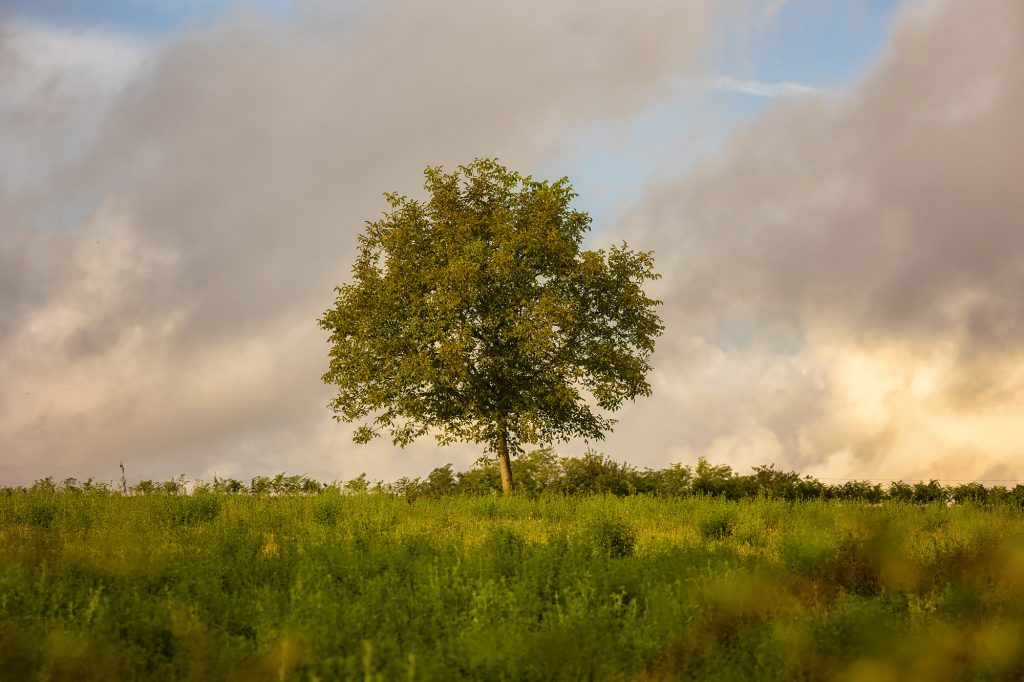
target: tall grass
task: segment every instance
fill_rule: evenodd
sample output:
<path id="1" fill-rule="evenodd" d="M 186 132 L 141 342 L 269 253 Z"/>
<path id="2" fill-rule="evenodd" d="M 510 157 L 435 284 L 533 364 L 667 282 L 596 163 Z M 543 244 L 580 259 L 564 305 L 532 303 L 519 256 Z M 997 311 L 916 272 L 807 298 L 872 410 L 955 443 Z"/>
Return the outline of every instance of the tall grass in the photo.
<path id="1" fill-rule="evenodd" d="M 0 494 L 0 679 L 240 679 L 609 679 L 656 680 L 685 679 L 1019 679 L 1024 673 L 1024 518 L 1017 506 L 759 500 L 733 502 L 718 498 L 453 496 L 411 501 L 382 494 L 325 494 L 281 497 L 216 494 L 131 496 L 38 489 Z"/>

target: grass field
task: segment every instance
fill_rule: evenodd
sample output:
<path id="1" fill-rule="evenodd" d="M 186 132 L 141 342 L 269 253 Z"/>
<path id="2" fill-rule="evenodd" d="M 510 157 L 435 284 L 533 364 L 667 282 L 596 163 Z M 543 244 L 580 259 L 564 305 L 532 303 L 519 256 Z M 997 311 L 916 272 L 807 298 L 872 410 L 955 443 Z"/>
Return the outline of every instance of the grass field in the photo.
<path id="1" fill-rule="evenodd" d="M 708 498 L 459 496 L 409 501 L 384 494 L 264 496 L 218 494 L 154 495 L 6 490 L 0 497 L 0 680 L 233 679 L 408 680 L 659 679 L 899 680 L 1022 679 L 1024 662 L 1024 511 L 1010 506 L 755 500 L 736 502 Z"/>

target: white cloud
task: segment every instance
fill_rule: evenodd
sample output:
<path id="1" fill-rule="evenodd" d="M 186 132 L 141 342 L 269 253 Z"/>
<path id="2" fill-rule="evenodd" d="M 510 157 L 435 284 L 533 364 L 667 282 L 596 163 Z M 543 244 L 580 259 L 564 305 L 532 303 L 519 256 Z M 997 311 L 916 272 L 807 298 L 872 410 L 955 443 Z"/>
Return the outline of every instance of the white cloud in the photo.
<path id="1" fill-rule="evenodd" d="M 750 95 L 767 98 L 774 98 L 791 96 L 827 94 L 828 90 L 798 83 L 788 82 L 766 82 L 739 79 L 729 76 L 716 76 L 707 81 L 707 88 L 716 91 Z"/>

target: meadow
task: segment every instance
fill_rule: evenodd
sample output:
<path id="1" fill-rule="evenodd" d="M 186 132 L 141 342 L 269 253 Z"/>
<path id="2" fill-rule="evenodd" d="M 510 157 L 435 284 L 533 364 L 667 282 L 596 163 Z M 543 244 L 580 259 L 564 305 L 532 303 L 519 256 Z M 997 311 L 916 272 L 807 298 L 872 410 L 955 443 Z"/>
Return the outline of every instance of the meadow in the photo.
<path id="1" fill-rule="evenodd" d="M 650 495 L 442 495 L 413 498 L 382 492 L 346 492 L 337 488 L 288 495 L 214 492 L 125 494 L 108 489 L 36 485 L 31 489 L 0 489 L 0 680 L 232 679 L 243 680 L 672 680 L 676 679 L 881 680 L 1021 679 L 1024 673 L 1024 514 L 1016 503 L 801 500 Z"/>

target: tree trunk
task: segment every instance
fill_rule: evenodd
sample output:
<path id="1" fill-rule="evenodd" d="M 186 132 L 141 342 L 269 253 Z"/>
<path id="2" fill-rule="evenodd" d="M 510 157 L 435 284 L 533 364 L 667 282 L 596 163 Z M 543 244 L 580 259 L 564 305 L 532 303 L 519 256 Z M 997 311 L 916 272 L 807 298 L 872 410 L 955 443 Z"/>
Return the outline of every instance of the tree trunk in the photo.
<path id="1" fill-rule="evenodd" d="M 508 434 L 505 425 L 500 423 L 497 437 L 496 450 L 501 478 L 503 493 L 508 494 L 512 492 L 513 483 L 508 442 Z"/>

